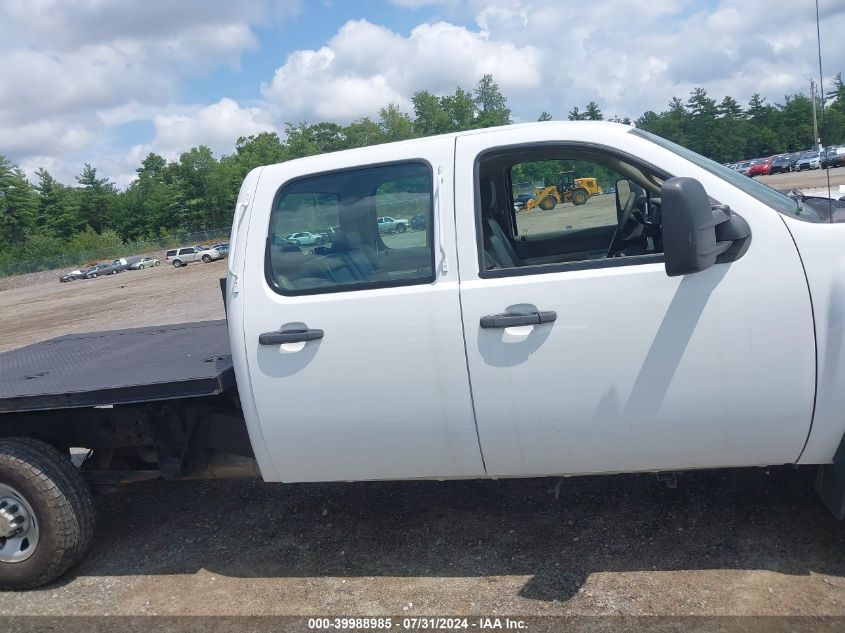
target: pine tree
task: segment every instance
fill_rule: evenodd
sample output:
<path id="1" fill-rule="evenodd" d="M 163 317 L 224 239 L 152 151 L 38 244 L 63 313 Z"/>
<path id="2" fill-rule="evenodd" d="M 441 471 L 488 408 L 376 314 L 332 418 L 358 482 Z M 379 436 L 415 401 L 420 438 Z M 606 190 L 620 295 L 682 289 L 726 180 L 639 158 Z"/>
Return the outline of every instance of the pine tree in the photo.
<path id="1" fill-rule="evenodd" d="M 511 122 L 511 112 L 507 104 L 507 100 L 493 79 L 492 74 L 484 74 L 473 90 L 475 106 L 477 110 L 477 117 L 474 127 L 488 127 L 506 125 Z"/>
<path id="2" fill-rule="evenodd" d="M 589 120 L 600 121 L 604 119 L 604 116 L 599 107 L 594 101 L 590 101 L 586 107 L 584 114 L 584 119 Z"/>
<path id="3" fill-rule="evenodd" d="M 21 242 L 24 238 L 30 226 L 37 211 L 37 200 L 33 189 L 22 170 L 15 166 L 2 155 L 0 155 L 0 244 L 10 245 Z"/>

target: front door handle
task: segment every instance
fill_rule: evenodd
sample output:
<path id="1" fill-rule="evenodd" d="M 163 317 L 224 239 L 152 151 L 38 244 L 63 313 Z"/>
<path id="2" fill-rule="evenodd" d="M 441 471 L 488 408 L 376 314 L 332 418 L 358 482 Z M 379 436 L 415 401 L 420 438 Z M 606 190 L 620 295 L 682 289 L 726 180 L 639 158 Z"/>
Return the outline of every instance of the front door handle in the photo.
<path id="1" fill-rule="evenodd" d="M 259 335 L 259 344 L 264 345 L 276 345 L 285 343 L 304 342 L 322 339 L 324 335 L 323 329 L 296 329 L 263 333 Z"/>
<path id="2" fill-rule="evenodd" d="M 480 323 L 481 328 L 487 329 L 498 328 L 505 328 L 554 322 L 557 316 L 555 311 L 539 311 L 528 313 L 505 313 L 485 316 L 481 318 Z"/>

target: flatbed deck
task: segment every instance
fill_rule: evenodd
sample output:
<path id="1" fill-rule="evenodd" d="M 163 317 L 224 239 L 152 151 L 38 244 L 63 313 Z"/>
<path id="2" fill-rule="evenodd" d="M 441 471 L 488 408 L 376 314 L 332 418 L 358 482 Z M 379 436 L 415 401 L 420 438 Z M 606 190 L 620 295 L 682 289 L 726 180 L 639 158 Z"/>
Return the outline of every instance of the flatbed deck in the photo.
<path id="1" fill-rule="evenodd" d="M 0 354 L 0 413 L 101 406 L 216 395 L 236 386 L 225 319 L 170 325 L 66 335 Z"/>

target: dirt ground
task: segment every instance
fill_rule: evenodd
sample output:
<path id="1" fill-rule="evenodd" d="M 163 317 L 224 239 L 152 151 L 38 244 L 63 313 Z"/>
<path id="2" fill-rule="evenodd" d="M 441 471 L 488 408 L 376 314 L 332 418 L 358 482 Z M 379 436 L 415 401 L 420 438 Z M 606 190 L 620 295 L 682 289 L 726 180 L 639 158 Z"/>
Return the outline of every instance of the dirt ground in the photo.
<path id="1" fill-rule="evenodd" d="M 98 496 L 99 530 L 90 555 L 65 578 L 43 589 L 22 593 L 0 593 L 0 615 L 198 614 L 392 615 L 824 615 L 845 617 L 845 527 L 830 516 L 812 494 L 813 469 L 780 468 L 691 473 L 680 477 L 677 489 L 669 489 L 652 475 L 571 478 L 562 480 L 556 499 L 553 480 L 274 485 L 247 480 L 137 484 Z M 166 266 L 88 281 L 43 283 L 0 292 L 0 349 L 6 350 L 64 333 L 224 317 L 218 281 L 225 273 L 225 261 L 176 269 Z"/>
<path id="2" fill-rule="evenodd" d="M 164 263 L 157 267 L 136 271 L 128 271 L 95 279 L 59 283 L 56 278 L 27 286 L 0 291 L 0 352 L 63 334 L 224 318 L 223 301 L 218 279 L 227 275 L 225 259 L 205 264 L 199 262 L 177 269 Z"/>

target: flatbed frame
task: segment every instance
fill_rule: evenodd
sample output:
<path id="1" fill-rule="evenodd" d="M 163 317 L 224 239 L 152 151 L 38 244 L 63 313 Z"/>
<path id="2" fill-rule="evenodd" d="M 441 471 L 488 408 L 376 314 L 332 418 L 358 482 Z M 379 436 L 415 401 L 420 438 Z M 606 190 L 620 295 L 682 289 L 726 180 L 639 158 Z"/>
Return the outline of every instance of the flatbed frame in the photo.
<path id="1" fill-rule="evenodd" d="M 236 387 L 225 319 L 189 323 L 66 335 L 0 354 L 0 413 L 48 411 L 215 396 Z"/>

